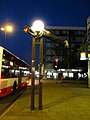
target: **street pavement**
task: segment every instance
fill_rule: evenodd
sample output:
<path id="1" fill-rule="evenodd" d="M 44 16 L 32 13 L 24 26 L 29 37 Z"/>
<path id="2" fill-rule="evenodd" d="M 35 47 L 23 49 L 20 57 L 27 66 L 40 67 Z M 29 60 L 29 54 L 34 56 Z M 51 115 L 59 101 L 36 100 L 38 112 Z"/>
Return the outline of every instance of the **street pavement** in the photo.
<path id="1" fill-rule="evenodd" d="M 0 120 L 90 120 L 90 90 L 86 85 L 82 83 L 70 82 L 64 82 L 56 83 L 56 80 L 43 80 L 42 91 L 42 110 L 39 110 L 38 107 L 38 90 L 36 86 L 35 95 L 35 110 L 32 111 L 30 108 L 31 104 L 31 91 L 29 86 L 26 91 L 15 101 L 13 105 L 11 105 L 9 109 L 0 117 Z"/>

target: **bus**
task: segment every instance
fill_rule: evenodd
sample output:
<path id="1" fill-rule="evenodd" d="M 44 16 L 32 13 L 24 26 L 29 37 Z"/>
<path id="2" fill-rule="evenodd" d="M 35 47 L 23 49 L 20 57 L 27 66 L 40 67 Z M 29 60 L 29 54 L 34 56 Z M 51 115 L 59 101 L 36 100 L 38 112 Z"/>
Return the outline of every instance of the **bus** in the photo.
<path id="1" fill-rule="evenodd" d="M 4 47 L 0 46 L 0 97 L 3 97 L 11 93 L 16 91 L 19 87 L 20 88 L 27 86 L 27 81 L 29 80 L 30 72 L 30 65 L 23 60 L 22 60 L 18 57 L 16 56 L 6 49 Z"/>

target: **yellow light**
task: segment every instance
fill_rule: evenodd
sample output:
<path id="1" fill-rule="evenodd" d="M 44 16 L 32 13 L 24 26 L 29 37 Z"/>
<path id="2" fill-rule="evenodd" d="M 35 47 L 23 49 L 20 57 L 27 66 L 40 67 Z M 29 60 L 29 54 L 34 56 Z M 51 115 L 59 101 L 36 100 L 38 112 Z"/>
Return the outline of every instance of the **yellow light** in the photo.
<path id="1" fill-rule="evenodd" d="M 1 28 L 2 31 L 5 31 L 5 28 Z"/>
<path id="2" fill-rule="evenodd" d="M 90 54 L 88 54 L 88 57 L 90 57 Z"/>
<path id="3" fill-rule="evenodd" d="M 65 43 L 65 47 L 67 47 L 68 49 L 69 45 L 68 40 L 65 40 L 64 43 Z"/>
<path id="4" fill-rule="evenodd" d="M 1 28 L 2 31 L 8 32 L 12 32 L 13 28 L 11 25 L 6 25 L 6 26 Z"/>
<path id="5" fill-rule="evenodd" d="M 90 60 L 90 54 L 88 54 L 88 60 Z"/>
<path id="6" fill-rule="evenodd" d="M 6 26 L 6 31 L 11 32 L 12 32 L 13 29 L 12 26 L 8 26 L 10 25 Z"/>
<path id="7" fill-rule="evenodd" d="M 80 60 L 86 60 L 86 53 L 84 52 L 83 51 L 80 55 Z"/>
<path id="8" fill-rule="evenodd" d="M 11 60 L 10 62 L 10 66 L 13 66 L 13 62 Z"/>

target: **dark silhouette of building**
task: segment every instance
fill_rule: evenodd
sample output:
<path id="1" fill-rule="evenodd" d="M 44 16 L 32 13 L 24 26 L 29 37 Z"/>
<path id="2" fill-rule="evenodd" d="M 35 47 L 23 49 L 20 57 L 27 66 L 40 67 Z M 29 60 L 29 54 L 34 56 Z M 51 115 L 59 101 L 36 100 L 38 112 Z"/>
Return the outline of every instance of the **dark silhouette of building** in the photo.
<path id="1" fill-rule="evenodd" d="M 61 42 L 60 44 L 56 43 L 53 41 L 47 38 L 44 38 L 44 65 L 45 69 L 53 69 L 53 64 L 55 60 L 55 59 L 59 59 L 59 68 L 62 69 L 74 69 L 78 68 L 76 69 L 83 67 L 84 69 L 85 65 L 86 67 L 87 61 L 80 61 L 80 56 L 78 52 L 81 45 L 85 37 L 86 31 L 86 27 L 71 27 L 65 26 L 67 27 L 63 26 L 65 27 L 59 26 L 46 26 L 46 28 L 45 29 L 49 31 L 53 34 L 59 37 Z M 66 42 L 63 42 L 67 40 L 69 45 L 67 48 L 65 43 Z"/>

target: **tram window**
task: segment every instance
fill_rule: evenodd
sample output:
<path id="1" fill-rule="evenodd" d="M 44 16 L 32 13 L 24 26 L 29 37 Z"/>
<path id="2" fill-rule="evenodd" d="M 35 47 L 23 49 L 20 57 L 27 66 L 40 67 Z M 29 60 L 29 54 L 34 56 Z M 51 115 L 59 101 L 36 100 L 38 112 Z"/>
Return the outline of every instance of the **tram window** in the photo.
<path id="1" fill-rule="evenodd" d="M 9 73 L 9 69 L 4 69 L 6 68 L 2 69 L 1 78 L 9 78 L 10 77 Z"/>
<path id="2" fill-rule="evenodd" d="M 26 63 L 25 63 L 17 57 L 5 50 L 3 50 L 2 66 L 2 70 L 1 77 L 4 78 L 9 78 L 14 77 L 12 78 L 17 77 L 20 75 L 20 71 L 22 71 L 21 76 L 23 76 L 21 77 L 26 76 L 27 72 L 23 72 L 26 71 L 27 71 L 27 67 Z"/>

